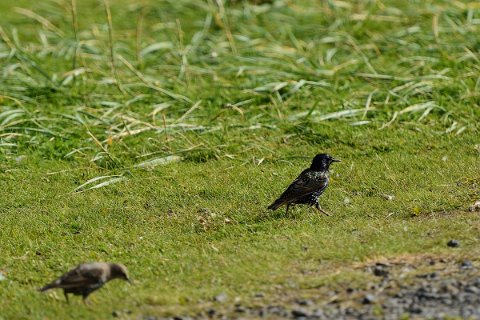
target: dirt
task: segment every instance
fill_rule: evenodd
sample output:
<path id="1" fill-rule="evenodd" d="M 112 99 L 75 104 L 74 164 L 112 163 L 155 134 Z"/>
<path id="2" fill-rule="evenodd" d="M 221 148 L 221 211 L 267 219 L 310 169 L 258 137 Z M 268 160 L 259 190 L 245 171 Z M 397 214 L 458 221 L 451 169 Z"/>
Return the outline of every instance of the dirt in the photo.
<path id="1" fill-rule="evenodd" d="M 177 320 L 198 319 L 359 319 L 456 319 L 480 319 L 480 261 L 471 261 L 466 259 L 434 257 L 436 258 L 406 259 L 396 259 L 379 261 L 352 267 L 355 272 L 363 273 L 367 281 L 361 285 L 355 286 L 344 283 L 333 288 L 324 285 L 315 292 L 310 289 L 308 299 L 301 290 L 279 293 L 278 297 L 259 294 L 253 297 L 258 301 L 250 304 L 234 303 L 225 302 L 221 305 L 215 304 L 194 315 L 180 315 L 165 318 L 147 317 L 143 319 L 155 320 L 173 319 Z M 213 300 L 229 301 L 225 295 Z"/>

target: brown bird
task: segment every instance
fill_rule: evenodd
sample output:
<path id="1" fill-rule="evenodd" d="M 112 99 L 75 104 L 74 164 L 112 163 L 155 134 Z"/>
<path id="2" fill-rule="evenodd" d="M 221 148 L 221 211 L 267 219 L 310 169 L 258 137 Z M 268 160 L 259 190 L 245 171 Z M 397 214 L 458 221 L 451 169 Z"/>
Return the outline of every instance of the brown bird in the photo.
<path id="1" fill-rule="evenodd" d="M 63 289 L 64 295 L 68 303 L 68 295 L 69 293 L 82 296 L 84 302 L 91 293 L 101 288 L 108 281 L 119 278 L 130 282 L 127 270 L 125 266 L 121 264 L 111 263 L 96 262 L 92 263 L 81 264 L 64 274 L 56 280 L 40 289 L 38 291 L 43 292 L 50 289 L 59 288 Z"/>

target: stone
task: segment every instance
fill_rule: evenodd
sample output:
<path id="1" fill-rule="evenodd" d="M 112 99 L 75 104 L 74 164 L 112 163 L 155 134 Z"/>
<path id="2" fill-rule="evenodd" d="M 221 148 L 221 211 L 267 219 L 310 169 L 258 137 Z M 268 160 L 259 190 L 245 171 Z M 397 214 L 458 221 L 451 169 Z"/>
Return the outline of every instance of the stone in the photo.
<path id="1" fill-rule="evenodd" d="M 452 239 L 453 240 L 449 240 L 447 244 L 448 247 L 450 247 L 454 248 L 459 247 L 460 243 L 458 240 Z"/>
<path id="2" fill-rule="evenodd" d="M 308 315 L 307 311 L 302 309 L 295 309 L 291 311 L 292 316 L 297 319 L 301 317 L 307 317 Z"/>
<path id="3" fill-rule="evenodd" d="M 214 297 L 214 301 L 216 302 L 223 303 L 227 301 L 228 299 L 228 295 L 225 293 L 223 292 L 218 295 Z"/>
<path id="4" fill-rule="evenodd" d="M 363 298 L 362 300 L 362 304 L 371 304 L 376 302 L 376 297 L 374 295 L 370 294 L 366 294 Z"/>

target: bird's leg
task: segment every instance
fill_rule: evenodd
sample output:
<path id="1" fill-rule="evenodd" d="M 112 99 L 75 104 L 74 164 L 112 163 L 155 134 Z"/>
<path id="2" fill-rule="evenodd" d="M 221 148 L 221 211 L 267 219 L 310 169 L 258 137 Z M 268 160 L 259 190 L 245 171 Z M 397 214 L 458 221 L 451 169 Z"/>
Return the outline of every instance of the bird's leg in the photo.
<path id="1" fill-rule="evenodd" d="M 285 215 L 288 215 L 288 211 L 289 211 L 290 204 L 287 204 L 286 211 Z"/>
<path id="2" fill-rule="evenodd" d="M 67 304 L 69 304 L 69 299 L 68 294 L 64 289 L 64 294 Z"/>
<path id="3" fill-rule="evenodd" d="M 330 216 L 330 214 L 321 208 L 318 202 L 315 203 L 315 208 L 319 211 L 323 213 L 327 216 Z"/>

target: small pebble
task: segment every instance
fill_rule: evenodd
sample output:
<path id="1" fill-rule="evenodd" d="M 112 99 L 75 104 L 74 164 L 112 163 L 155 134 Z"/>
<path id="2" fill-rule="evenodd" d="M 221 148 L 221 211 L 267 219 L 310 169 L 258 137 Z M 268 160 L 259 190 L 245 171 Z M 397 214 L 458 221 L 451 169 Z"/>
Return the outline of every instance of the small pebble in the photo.
<path id="1" fill-rule="evenodd" d="M 296 300 L 296 302 L 298 305 L 305 306 L 309 306 L 313 305 L 313 301 L 308 299 L 298 299 L 300 300 Z"/>
<path id="2" fill-rule="evenodd" d="M 459 247 L 460 244 L 458 240 L 457 240 L 451 239 L 453 240 L 449 240 L 447 244 L 448 247 L 450 247 L 454 248 Z"/>
<path id="3" fill-rule="evenodd" d="M 213 317 L 216 313 L 216 310 L 212 308 L 207 310 L 207 314 L 209 317 Z"/>
<path id="4" fill-rule="evenodd" d="M 438 277 L 438 273 L 436 272 L 432 272 L 434 273 L 420 274 L 416 276 L 417 278 L 426 279 L 433 279 Z"/>
<path id="5" fill-rule="evenodd" d="M 442 287 L 443 291 L 451 294 L 455 296 L 456 295 L 460 292 L 459 291 L 455 285 L 451 284 L 447 284 Z"/>
<path id="6" fill-rule="evenodd" d="M 307 317 L 308 315 L 308 314 L 305 310 L 301 309 L 293 309 L 291 313 L 294 318 Z"/>
<path id="7" fill-rule="evenodd" d="M 416 314 L 420 314 L 422 313 L 422 309 L 420 307 L 416 306 L 412 306 L 412 308 L 411 306 L 409 310 L 410 312 L 411 313 Z"/>
<path id="8" fill-rule="evenodd" d="M 23 162 L 27 159 L 27 156 L 25 155 L 21 155 L 17 157 L 16 156 L 15 161 L 19 164 Z"/>
<path id="9" fill-rule="evenodd" d="M 470 285 L 465 288 L 465 292 L 476 294 L 479 294 L 480 293 L 480 289 L 476 288 L 478 287 L 472 286 L 470 286 Z"/>
<path id="10" fill-rule="evenodd" d="M 214 297 L 214 301 L 221 303 L 223 303 L 227 301 L 228 297 L 226 293 L 223 292 L 218 295 Z"/>
<path id="11" fill-rule="evenodd" d="M 473 212 L 478 211 L 480 211 L 480 201 L 476 201 L 473 205 L 469 207 L 469 211 Z"/>
<path id="12" fill-rule="evenodd" d="M 273 314 L 279 315 L 283 313 L 283 311 L 284 311 L 282 307 L 277 306 L 273 305 L 269 305 L 267 308 L 268 311 Z"/>
<path id="13" fill-rule="evenodd" d="M 248 310 L 244 307 L 239 305 L 235 307 L 234 311 L 238 313 L 244 313 Z"/>
<path id="14" fill-rule="evenodd" d="M 355 309 L 351 307 L 345 309 L 345 314 L 351 316 L 358 317 L 358 311 Z"/>
<path id="15" fill-rule="evenodd" d="M 475 279 L 472 284 L 473 285 L 479 288 L 480 288 L 480 277 L 479 277 Z"/>
<path id="16" fill-rule="evenodd" d="M 362 304 L 371 304 L 375 302 L 376 301 L 376 297 L 374 295 L 370 294 L 366 294 L 363 298 L 362 300 Z"/>
<path id="17" fill-rule="evenodd" d="M 460 264 L 462 265 L 460 265 L 462 269 L 469 269 L 473 268 L 473 265 L 471 261 L 469 260 L 465 260 Z"/>
<path id="18" fill-rule="evenodd" d="M 395 196 L 393 195 L 384 194 L 382 195 L 385 200 L 389 201 L 393 201 L 395 198 Z"/>
<path id="19" fill-rule="evenodd" d="M 323 310 L 319 309 L 318 309 L 314 310 L 314 311 L 311 316 L 314 317 L 321 319 L 327 318 L 326 317 L 326 316 Z"/>
<path id="20" fill-rule="evenodd" d="M 378 265 L 374 267 L 373 272 L 374 275 L 380 277 L 384 277 L 388 276 L 389 272 L 385 266 Z"/>

